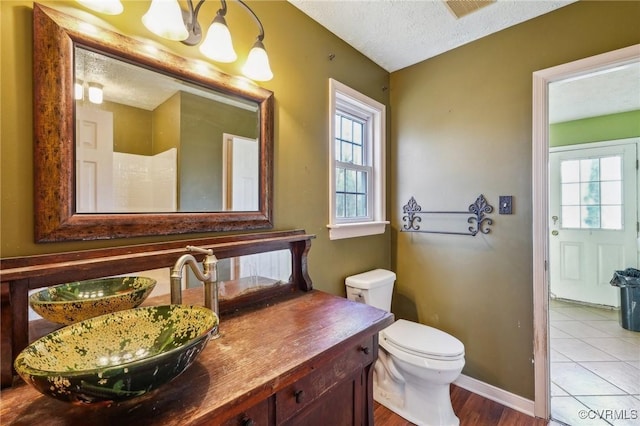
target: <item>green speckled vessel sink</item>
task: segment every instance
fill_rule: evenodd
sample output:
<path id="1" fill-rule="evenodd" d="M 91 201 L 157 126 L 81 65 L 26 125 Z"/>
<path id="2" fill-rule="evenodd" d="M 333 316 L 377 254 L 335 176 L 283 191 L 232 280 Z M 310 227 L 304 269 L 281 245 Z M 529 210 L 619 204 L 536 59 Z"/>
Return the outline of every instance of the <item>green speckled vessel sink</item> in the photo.
<path id="1" fill-rule="evenodd" d="M 129 277 L 114 277 L 68 283 L 50 287 L 33 294 L 29 298 L 30 305 L 34 311 L 47 320 L 57 323 L 67 325 L 100 315 L 137 307 L 146 299 L 155 286 L 156 280 L 147 277 L 131 276 Z"/>
<path id="2" fill-rule="evenodd" d="M 24 380 L 43 394 L 65 401 L 77 403 L 106 403 L 120 401 L 140 396 L 170 381 L 187 369 L 203 349 L 218 326 L 218 316 L 206 307 L 181 305 L 164 305 L 125 310 L 93 318 L 62 328 L 32 343 L 19 354 L 14 363 L 15 369 Z"/>

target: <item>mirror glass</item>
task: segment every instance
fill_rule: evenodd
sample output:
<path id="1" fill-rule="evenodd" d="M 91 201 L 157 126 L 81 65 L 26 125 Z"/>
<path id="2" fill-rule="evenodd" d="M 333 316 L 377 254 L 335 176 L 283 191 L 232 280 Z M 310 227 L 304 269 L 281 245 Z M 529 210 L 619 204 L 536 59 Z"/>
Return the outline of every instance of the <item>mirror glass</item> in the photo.
<path id="1" fill-rule="evenodd" d="M 260 126 L 257 102 L 236 97 L 211 89 L 198 86 L 76 45 L 75 49 L 74 88 L 76 124 L 76 212 L 81 213 L 178 212 L 257 211 L 259 202 L 259 137 Z"/>
<path id="2" fill-rule="evenodd" d="M 257 291 L 289 283 L 292 275 L 292 259 L 290 250 L 275 250 L 277 251 L 266 252 L 228 258 L 218 260 L 216 267 L 219 288 L 218 293 L 220 301 L 230 300 L 238 297 L 245 296 Z M 168 302 L 170 295 L 170 286 L 171 268 L 152 269 L 124 275 L 148 277 L 156 281 L 156 285 L 146 300 L 164 296 L 162 303 Z M 61 325 L 49 322 L 44 319 L 29 307 L 28 314 L 32 336 L 39 336 L 50 332 L 61 327 Z M 201 288 L 204 284 L 199 281 L 191 269 L 185 266 L 182 277 L 182 289 Z M 42 288 L 30 290 L 29 295 L 42 290 Z M 202 262 L 197 265 L 202 271 Z"/>
<path id="3" fill-rule="evenodd" d="M 219 260 L 217 266 L 217 275 L 219 286 L 219 297 L 220 301 L 228 300 L 270 287 L 276 286 L 288 283 L 292 274 L 292 262 L 290 250 L 279 250 L 277 251 L 267 252 L 229 258 Z M 183 286 L 187 288 L 199 287 L 203 285 L 190 270 L 185 276 Z"/>
<path id="4" fill-rule="evenodd" d="M 33 67 L 34 123 L 34 184 L 35 242 L 108 239 L 207 232 L 264 229 L 272 227 L 274 106 L 274 93 L 245 79 L 222 73 L 208 62 L 178 55 L 144 39 L 135 39 L 85 22 L 72 16 L 36 3 L 34 7 Z"/>

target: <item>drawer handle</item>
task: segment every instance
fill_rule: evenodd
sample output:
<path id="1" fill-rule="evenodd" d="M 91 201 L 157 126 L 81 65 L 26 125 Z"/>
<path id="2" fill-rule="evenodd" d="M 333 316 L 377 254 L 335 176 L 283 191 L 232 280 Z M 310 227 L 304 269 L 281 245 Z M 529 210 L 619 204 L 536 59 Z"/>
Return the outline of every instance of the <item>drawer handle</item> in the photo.
<path id="1" fill-rule="evenodd" d="M 303 390 L 299 390 L 294 392 L 295 399 L 298 404 L 302 402 L 304 397 L 304 393 Z"/>
<path id="2" fill-rule="evenodd" d="M 253 419 L 248 417 L 244 417 L 242 420 L 242 426 L 254 426 L 255 424 L 254 420 Z"/>
<path id="3" fill-rule="evenodd" d="M 368 346 L 364 346 L 360 347 L 360 349 L 363 353 L 368 355 L 370 352 L 370 350 Z"/>

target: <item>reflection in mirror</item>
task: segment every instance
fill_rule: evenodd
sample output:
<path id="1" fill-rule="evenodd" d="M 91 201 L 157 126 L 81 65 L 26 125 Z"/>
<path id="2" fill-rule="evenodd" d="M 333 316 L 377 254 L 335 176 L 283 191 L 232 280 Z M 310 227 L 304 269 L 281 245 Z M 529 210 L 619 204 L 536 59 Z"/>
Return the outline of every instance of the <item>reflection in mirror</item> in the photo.
<path id="1" fill-rule="evenodd" d="M 219 301 L 228 300 L 267 288 L 289 283 L 292 275 L 292 261 L 290 249 L 274 251 L 223 259 L 219 259 L 216 267 L 219 286 Z M 150 297 L 169 294 L 169 285 L 170 269 L 161 269 L 159 274 L 152 271 L 146 271 L 139 275 L 151 276 L 159 282 Z M 203 287 L 203 283 L 197 279 L 190 269 L 183 275 L 183 289 Z M 202 269 L 202 263 L 197 264 Z"/>
<path id="2" fill-rule="evenodd" d="M 259 134 L 260 128 L 258 103 L 192 84 L 76 45 L 75 51 L 76 181 L 76 208 L 78 213 L 183 212 L 256 211 L 259 207 Z"/>
<path id="3" fill-rule="evenodd" d="M 217 275 L 219 286 L 219 297 L 221 301 L 228 300 L 267 288 L 289 283 L 292 275 L 292 259 L 290 250 L 280 250 L 224 259 L 219 259 L 217 265 Z M 142 276 L 150 278 L 156 281 L 156 285 L 147 300 L 160 296 L 170 296 L 170 280 L 171 268 L 160 268 L 124 275 L 135 276 Z M 54 324 L 44 320 L 29 307 L 29 315 L 30 327 L 35 328 L 49 332 L 60 327 L 60 324 Z M 201 288 L 202 284 L 188 267 L 182 277 L 182 289 Z M 31 290 L 29 294 L 42 290 L 42 289 Z M 29 335 L 40 335 L 34 332 Z M 200 269 L 203 264 L 199 263 Z"/>
<path id="4" fill-rule="evenodd" d="M 292 274 L 291 265 L 291 253 L 288 249 L 279 251 L 267 252 L 221 260 L 218 264 L 219 296 L 221 300 L 227 300 L 269 287 L 288 283 Z"/>

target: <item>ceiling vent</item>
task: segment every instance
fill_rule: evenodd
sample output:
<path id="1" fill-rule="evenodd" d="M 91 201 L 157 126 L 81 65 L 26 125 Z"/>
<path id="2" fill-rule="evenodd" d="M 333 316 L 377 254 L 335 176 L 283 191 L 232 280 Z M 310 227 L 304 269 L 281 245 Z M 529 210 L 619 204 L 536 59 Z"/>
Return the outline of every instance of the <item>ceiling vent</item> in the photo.
<path id="1" fill-rule="evenodd" d="M 458 19 L 462 17 L 472 13 L 495 2 L 497 0 L 445 0 L 445 4 L 446 4 L 448 8 L 453 14 Z"/>

